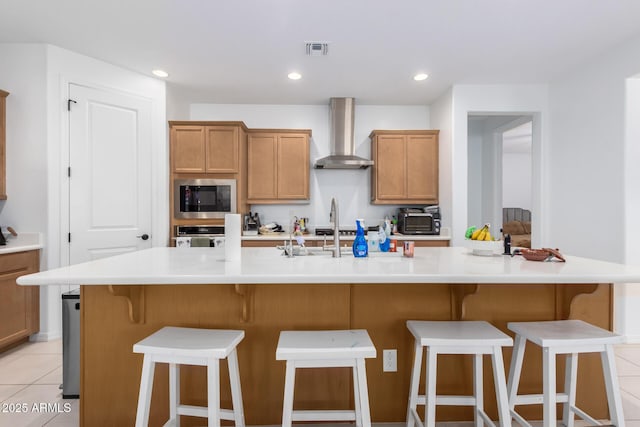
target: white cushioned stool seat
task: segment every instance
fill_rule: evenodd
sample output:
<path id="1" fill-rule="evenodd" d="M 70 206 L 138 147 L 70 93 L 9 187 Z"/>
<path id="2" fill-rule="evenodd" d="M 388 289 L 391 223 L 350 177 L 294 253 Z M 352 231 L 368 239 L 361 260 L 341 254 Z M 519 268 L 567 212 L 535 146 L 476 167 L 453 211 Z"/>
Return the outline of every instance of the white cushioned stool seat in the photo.
<path id="1" fill-rule="evenodd" d="M 136 422 L 136 427 L 147 426 L 152 392 L 155 363 L 169 363 L 170 420 L 164 425 L 180 426 L 180 414 L 208 418 L 208 426 L 220 427 L 220 419 L 234 420 L 236 427 L 244 427 L 244 416 L 236 348 L 244 337 L 244 331 L 172 327 L 165 327 L 133 345 L 133 352 L 144 354 Z M 180 404 L 179 364 L 207 366 L 208 407 L 201 407 Z M 219 361 L 224 358 L 228 359 L 228 363 L 233 410 L 220 409 L 220 382 Z"/>
<path id="2" fill-rule="evenodd" d="M 602 424 L 580 409 L 576 407 L 576 390 L 578 359 L 578 353 L 600 353 L 604 377 L 609 410 L 612 424 L 618 427 L 624 427 L 625 423 L 623 414 L 615 363 L 613 345 L 622 343 L 624 337 L 580 320 L 561 320 L 557 321 L 523 322 L 510 322 L 507 328 L 516 333 L 514 351 L 511 362 L 508 382 L 509 402 L 511 414 L 521 425 L 530 426 L 528 422 L 514 410 L 516 405 L 543 404 L 543 427 L 555 427 L 557 422 L 556 403 L 563 403 L 563 423 L 565 427 L 574 427 L 574 414 L 594 425 Z M 517 394 L 525 349 L 525 345 L 527 340 L 543 348 L 543 394 L 531 394 L 521 395 Z M 563 393 L 556 393 L 556 358 L 557 354 L 567 354 L 566 361 L 564 389 Z"/>
<path id="3" fill-rule="evenodd" d="M 286 371 L 282 423 L 282 427 L 290 427 L 293 421 L 355 421 L 358 427 L 371 427 L 365 364 L 365 358 L 375 358 L 376 350 L 366 330 L 331 330 L 329 331 L 281 331 L 276 352 L 276 360 L 286 360 Z M 295 369 L 302 368 L 320 368 L 323 367 L 353 367 L 354 395 L 354 410 L 293 410 L 295 375 Z"/>
<path id="4" fill-rule="evenodd" d="M 508 398 L 502 353 L 502 347 L 511 346 L 513 342 L 511 338 L 487 322 L 481 321 L 419 321 L 411 320 L 407 322 L 407 327 L 415 338 L 415 353 L 411 379 L 407 417 L 407 427 L 413 427 L 416 423 L 421 426 L 435 427 L 435 405 L 451 405 L 474 406 L 475 427 L 481 427 L 485 423 L 496 426 L 484 411 L 483 380 L 483 368 L 482 359 L 485 354 L 491 355 L 492 360 L 498 412 L 502 427 L 510 427 L 511 421 L 509 414 Z M 454 396 L 436 395 L 437 356 L 441 354 L 473 354 L 474 396 Z M 427 350 L 425 360 L 425 395 L 419 395 L 420 374 L 424 346 Z M 425 420 L 423 424 L 417 411 L 417 405 L 425 405 Z"/>

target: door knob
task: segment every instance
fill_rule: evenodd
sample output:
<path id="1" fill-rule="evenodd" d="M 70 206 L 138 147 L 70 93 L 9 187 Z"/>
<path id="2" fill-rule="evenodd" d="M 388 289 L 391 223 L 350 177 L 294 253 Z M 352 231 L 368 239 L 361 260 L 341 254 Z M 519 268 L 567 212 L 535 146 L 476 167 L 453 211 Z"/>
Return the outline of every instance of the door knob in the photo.
<path id="1" fill-rule="evenodd" d="M 144 233 L 144 234 L 136 236 L 138 238 L 140 238 L 145 241 L 149 239 L 150 236 L 148 234 Z"/>

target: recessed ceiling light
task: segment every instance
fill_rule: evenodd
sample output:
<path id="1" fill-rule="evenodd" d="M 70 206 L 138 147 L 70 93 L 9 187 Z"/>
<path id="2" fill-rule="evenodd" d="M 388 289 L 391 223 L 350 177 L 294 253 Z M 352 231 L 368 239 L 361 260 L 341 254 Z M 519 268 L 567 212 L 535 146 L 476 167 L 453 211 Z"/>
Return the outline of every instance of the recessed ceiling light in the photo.
<path id="1" fill-rule="evenodd" d="M 155 75 L 155 76 L 163 78 L 166 78 L 170 75 L 165 71 L 160 69 L 156 69 L 151 72 Z"/>
<path id="2" fill-rule="evenodd" d="M 422 81 L 427 79 L 428 78 L 428 74 L 423 73 L 419 73 L 414 76 L 414 80 L 417 81 Z"/>
<path id="3" fill-rule="evenodd" d="M 300 73 L 296 72 L 292 72 L 288 74 L 288 78 L 292 80 L 298 80 L 302 78 L 302 76 Z"/>

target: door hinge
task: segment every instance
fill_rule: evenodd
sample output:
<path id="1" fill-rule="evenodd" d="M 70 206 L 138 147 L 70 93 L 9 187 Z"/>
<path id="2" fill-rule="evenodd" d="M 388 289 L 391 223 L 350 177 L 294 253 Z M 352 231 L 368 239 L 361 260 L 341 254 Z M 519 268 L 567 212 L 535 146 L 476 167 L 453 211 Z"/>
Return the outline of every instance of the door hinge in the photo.
<path id="1" fill-rule="evenodd" d="M 68 233 L 68 241 L 70 244 L 71 240 L 71 233 Z"/>
<path id="2" fill-rule="evenodd" d="M 71 167 L 68 167 L 68 177 L 71 177 Z"/>
<path id="3" fill-rule="evenodd" d="M 74 101 L 76 100 L 68 99 L 67 104 L 68 111 L 71 111 L 71 103 L 77 104 L 76 103 L 78 102 Z"/>

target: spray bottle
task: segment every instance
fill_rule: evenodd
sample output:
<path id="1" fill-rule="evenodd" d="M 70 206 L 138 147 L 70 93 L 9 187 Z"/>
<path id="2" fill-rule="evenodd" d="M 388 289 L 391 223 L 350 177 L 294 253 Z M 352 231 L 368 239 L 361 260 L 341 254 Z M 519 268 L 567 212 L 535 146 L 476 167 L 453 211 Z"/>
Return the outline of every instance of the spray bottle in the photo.
<path id="1" fill-rule="evenodd" d="M 367 242 L 365 238 L 363 220 L 358 218 L 356 221 L 356 234 L 354 242 L 352 247 L 353 251 L 354 257 L 368 257 L 368 246 Z"/>

